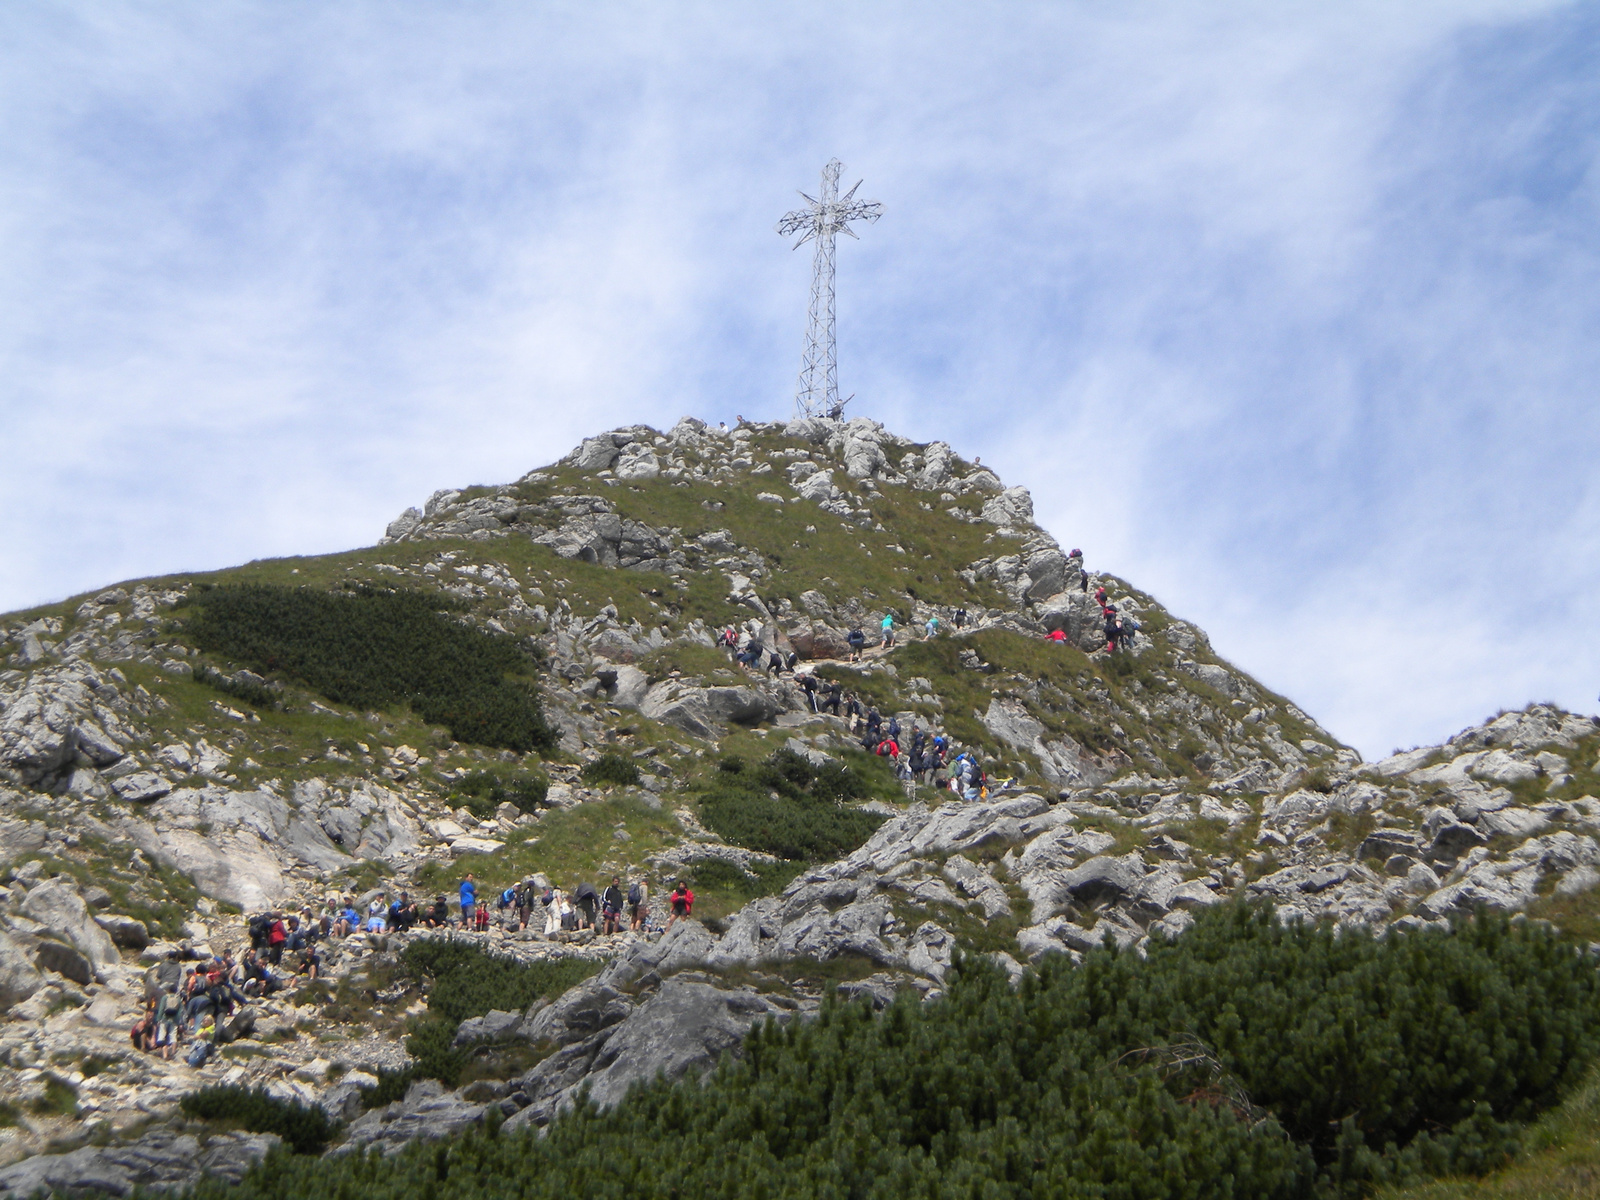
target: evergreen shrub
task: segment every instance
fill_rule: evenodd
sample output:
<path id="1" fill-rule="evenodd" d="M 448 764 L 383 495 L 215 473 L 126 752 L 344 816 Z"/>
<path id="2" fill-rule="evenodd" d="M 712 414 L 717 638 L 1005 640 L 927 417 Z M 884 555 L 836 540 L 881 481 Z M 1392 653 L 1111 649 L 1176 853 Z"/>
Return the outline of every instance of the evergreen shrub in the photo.
<path id="1" fill-rule="evenodd" d="M 186 636 L 200 648 L 267 672 L 280 672 L 301 681 L 334 702 L 372 709 L 408 703 L 422 720 L 448 727 L 456 740 L 524 751 L 553 747 L 556 739 L 543 717 L 537 696 L 527 679 L 537 664 L 512 637 L 477 629 L 448 614 L 462 607 L 453 599 L 412 590 L 382 591 L 364 587 L 345 593 L 259 584 L 196 587 L 190 601 L 196 611 L 186 624 Z"/>
<path id="2" fill-rule="evenodd" d="M 467 807 L 472 814 L 480 819 L 492 817 L 501 803 L 510 802 L 522 813 L 535 812 L 544 802 L 548 793 L 549 779 L 540 772 L 522 772 L 507 776 L 488 771 L 472 771 L 460 779 L 453 785 L 452 802 Z"/>
<path id="3" fill-rule="evenodd" d="M 1454 929 L 1370 933 L 1280 924 L 1271 910 L 1234 906 L 1203 914 L 1182 938 L 1151 941 L 1146 956 L 1102 946 L 1078 964 L 1049 958 L 1015 988 L 986 960 L 958 960 L 940 1000 L 925 1003 L 909 991 L 878 1015 L 866 1004 L 826 1000 L 815 1019 L 757 1026 L 746 1040 L 743 1062 L 722 1064 L 707 1080 L 641 1083 L 608 1113 L 581 1104 L 538 1135 L 482 1130 L 446 1144 L 414 1145 L 392 1157 L 268 1161 L 232 1189 L 211 1181 L 197 1185 L 199 1197 L 402 1200 L 438 1195 L 562 1200 L 574 1195 L 833 1197 L 1097 1197 L 1106 1200 L 1330 1200 L 1367 1195 L 1378 1182 L 1487 1170 L 1504 1161 L 1521 1123 L 1577 1085 L 1596 1053 L 1600 1016 L 1594 958 L 1545 929 L 1485 916 Z"/>
<path id="4" fill-rule="evenodd" d="M 637 763 L 631 758 L 614 751 L 607 751 L 582 768 L 582 776 L 589 783 L 617 786 L 634 786 L 639 784 L 641 776 Z"/>
<path id="5" fill-rule="evenodd" d="M 400 955 L 401 972 L 427 987 L 428 1014 L 411 1022 L 405 1047 L 416 1061 L 413 1070 L 417 1077 L 435 1078 L 453 1087 L 469 1059 L 470 1053 L 452 1043 L 460 1022 L 495 1010 L 510 1011 L 525 1009 L 540 997 L 554 998 L 599 970 L 601 964 L 571 957 L 526 964 L 491 954 L 478 947 L 461 941 L 440 938 L 413 940 Z"/>
<path id="6" fill-rule="evenodd" d="M 852 768 L 835 762 L 816 767 L 796 753 L 782 748 L 753 770 L 736 758 L 724 759 L 704 791 L 699 804 L 703 823 L 730 843 L 791 860 L 818 861 L 845 856 L 865 842 L 885 819 L 883 815 L 846 806 L 848 801 L 868 794 L 867 785 Z"/>
<path id="7" fill-rule="evenodd" d="M 296 1154 L 319 1155 L 337 1128 L 321 1107 L 276 1098 L 262 1090 L 235 1085 L 214 1085 L 183 1095 L 179 1106 L 186 1115 L 204 1120 L 227 1122 L 252 1132 L 277 1134 Z"/>

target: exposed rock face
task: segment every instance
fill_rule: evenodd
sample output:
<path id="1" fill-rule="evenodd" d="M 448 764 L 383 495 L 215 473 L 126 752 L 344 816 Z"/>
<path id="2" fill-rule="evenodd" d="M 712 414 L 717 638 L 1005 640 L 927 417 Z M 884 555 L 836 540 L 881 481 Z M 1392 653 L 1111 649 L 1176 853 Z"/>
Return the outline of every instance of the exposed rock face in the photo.
<path id="1" fill-rule="evenodd" d="M 25 1198 L 54 1190 L 70 1195 L 129 1195 L 137 1188 L 178 1188 L 190 1185 L 205 1175 L 236 1183 L 249 1167 L 260 1161 L 281 1140 L 274 1134 L 229 1133 L 214 1135 L 202 1146 L 197 1138 L 158 1129 L 131 1143 L 101 1147 L 88 1146 L 63 1154 L 40 1155 L 0 1169 L 0 1197 Z"/>
<path id="2" fill-rule="evenodd" d="M 95 969 L 120 962 L 120 955 L 110 935 L 95 922 L 78 890 L 66 880 L 53 879 L 29 889 L 20 906 L 23 913 L 75 947 Z"/>

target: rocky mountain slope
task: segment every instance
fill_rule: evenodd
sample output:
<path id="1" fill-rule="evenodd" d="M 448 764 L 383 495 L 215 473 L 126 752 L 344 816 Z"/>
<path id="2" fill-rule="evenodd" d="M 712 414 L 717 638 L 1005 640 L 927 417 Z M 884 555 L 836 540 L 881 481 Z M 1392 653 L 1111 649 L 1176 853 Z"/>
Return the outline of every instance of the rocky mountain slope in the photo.
<path id="1" fill-rule="evenodd" d="M 1218 657 L 1202 632 L 1126 582 L 1094 571 L 1034 522 L 1030 496 L 940 443 L 913 444 L 864 419 L 713 428 L 687 418 L 665 434 L 642 426 L 605 433 L 510 485 L 438 492 L 366 550 L 125 584 L 0 622 L 0 972 L 0 1179 L 0 1196 L 51 1184 L 111 1189 L 242 1170 L 273 1142 L 267 1135 L 210 1135 L 175 1111 L 179 1096 L 216 1079 L 267 1086 L 348 1119 L 342 1148 L 450 1133 L 498 1108 L 512 1126 L 546 1123 L 585 1083 L 606 1103 L 638 1078 L 704 1069 L 761 1018 L 802 1019 L 829 989 L 884 1000 L 908 986 L 934 997 L 957 951 L 990 955 L 1015 974 L 1044 955 L 1181 934 L 1197 910 L 1236 896 L 1271 898 L 1285 917 L 1417 926 L 1488 908 L 1530 912 L 1593 939 L 1600 870 L 1600 726 L 1549 706 L 1502 714 L 1450 740 L 1368 765 L 1303 712 Z M 476 942 L 517 960 L 592 959 L 602 970 L 561 996 L 464 1020 L 453 1037 L 478 1077 L 460 1088 L 421 1078 L 391 1104 L 363 1108 L 380 1077 L 411 1062 L 399 1037 L 426 1009 L 426 990 L 395 964 L 413 934 L 348 938 L 328 952 L 325 981 L 260 1003 L 254 1032 L 199 1071 L 132 1051 L 128 1042 L 149 965 L 173 945 L 240 946 L 245 913 L 407 888 L 431 897 L 469 869 L 490 889 L 538 874 L 562 886 L 635 874 L 660 898 L 675 877 L 696 880 L 698 917 L 661 936 L 490 932 Z M 480 744 L 407 704 L 340 703 L 311 666 L 234 658 L 201 647 L 207 588 L 247 584 L 360 594 L 418 588 L 451 604 L 453 619 L 518 644 L 556 737 L 536 752 Z M 834 860 L 786 856 L 718 832 L 713 798 L 729 770 L 754 769 L 782 748 L 814 766 L 846 765 L 865 783 L 852 803 L 883 819 L 868 840 Z M 976 753 L 992 780 L 977 802 L 895 779 L 884 761 L 863 754 L 838 717 L 814 712 L 795 675 L 742 669 L 714 641 L 729 624 L 878 707 Z M 1096 587 L 1141 626 L 1127 651 L 1105 654 Z M 900 644 L 848 661 L 848 630 L 877 631 L 886 613 L 901 627 Z"/>

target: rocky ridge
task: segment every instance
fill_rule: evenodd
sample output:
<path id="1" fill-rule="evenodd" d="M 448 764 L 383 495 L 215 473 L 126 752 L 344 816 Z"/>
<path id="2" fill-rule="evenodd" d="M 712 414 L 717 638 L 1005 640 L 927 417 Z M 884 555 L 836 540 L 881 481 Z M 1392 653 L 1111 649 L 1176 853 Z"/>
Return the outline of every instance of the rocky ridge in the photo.
<path id="1" fill-rule="evenodd" d="M 933 998 L 957 948 L 991 955 L 1014 974 L 1043 955 L 1180 934 L 1195 910 L 1239 895 L 1272 899 L 1285 916 L 1379 924 L 1441 922 L 1482 907 L 1563 915 L 1600 884 L 1597 723 L 1544 705 L 1500 716 L 1436 746 L 1366 764 L 1299 710 L 1216 657 L 1203 633 L 1118 579 L 1095 574 L 1033 522 L 1031 498 L 940 443 L 912 444 L 863 419 L 717 429 L 687 419 L 665 433 L 638 426 L 587 440 L 560 462 L 504 487 L 441 492 L 395 521 L 374 551 L 296 566 L 321 585 L 349 579 L 432 587 L 458 596 L 481 626 L 532 639 L 546 656 L 545 704 L 569 760 L 543 763 L 551 784 L 542 810 L 475 815 L 455 802 L 451 782 L 495 757 L 384 715 L 345 711 L 289 689 L 285 714 L 258 712 L 197 684 L 198 656 L 175 623 L 195 579 L 129 584 L 0 624 L 11 659 L 0 683 L 0 1006 L 0 1100 L 15 1117 L 0 1135 L 0 1194 L 24 1194 L 42 1182 L 115 1192 L 188 1178 L 176 1158 L 229 1172 L 265 1152 L 266 1139 L 208 1139 L 172 1126 L 176 1098 L 202 1080 L 249 1082 L 322 1105 L 350 1123 L 341 1150 L 461 1129 L 496 1105 L 513 1125 L 546 1123 L 585 1082 L 607 1104 L 637 1078 L 705 1069 L 757 1020 L 804 1018 L 828 987 L 882 1001 L 908 985 Z M 747 871 L 763 856 L 723 842 L 697 821 L 691 784 L 717 754 L 786 745 L 811 759 L 844 755 L 851 741 L 838 719 L 812 712 L 796 683 L 723 666 L 712 635 L 727 623 L 852 682 L 885 709 L 977 748 L 1009 783 L 975 804 L 914 787 L 869 842 L 839 862 L 810 865 L 782 890 L 657 938 L 557 939 L 494 933 L 497 952 L 528 958 L 581 953 L 609 965 L 557 1001 L 463 1023 L 461 1040 L 525 1044 L 542 1056 L 532 1069 L 451 1092 L 421 1080 L 402 1101 L 362 1114 L 361 1088 L 407 1060 L 393 1033 L 421 997 L 375 989 L 374 1016 L 335 1020 L 321 1004 L 263 1004 L 249 1054 L 197 1072 L 128 1050 L 146 963 L 177 943 L 240 944 L 243 910 L 372 889 L 371 867 L 398 884 L 468 854 L 482 876 L 571 820 L 621 804 L 657 825 L 616 839 L 594 873 L 634 869 L 665 879 L 713 858 Z M 874 628 L 888 610 L 913 630 L 940 617 L 938 637 L 842 662 L 849 627 Z M 401 939 L 350 938 L 328 964 L 333 984 L 378 980 Z M 1097 585 L 1144 627 L 1118 664 L 1099 647 Z M 603 750 L 629 754 L 643 769 L 637 788 L 590 786 L 579 768 Z M 1070 650 L 1041 640 L 1064 629 Z M 958 606 L 973 624 L 952 632 Z"/>

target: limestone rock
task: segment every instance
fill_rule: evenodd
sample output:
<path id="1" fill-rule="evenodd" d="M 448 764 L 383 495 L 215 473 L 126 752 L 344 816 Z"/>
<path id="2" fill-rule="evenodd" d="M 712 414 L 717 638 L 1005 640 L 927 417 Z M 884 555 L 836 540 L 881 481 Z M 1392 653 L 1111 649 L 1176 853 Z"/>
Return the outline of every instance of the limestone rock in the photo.
<path id="1" fill-rule="evenodd" d="M 4 1009 L 29 999 L 44 981 L 26 947 L 3 928 L 0 928 L 0 1009 Z"/>
<path id="2" fill-rule="evenodd" d="M 118 963 L 121 958 L 110 935 L 96 923 L 77 888 L 58 877 L 30 889 L 21 906 L 22 912 L 71 944 L 97 969 Z"/>

